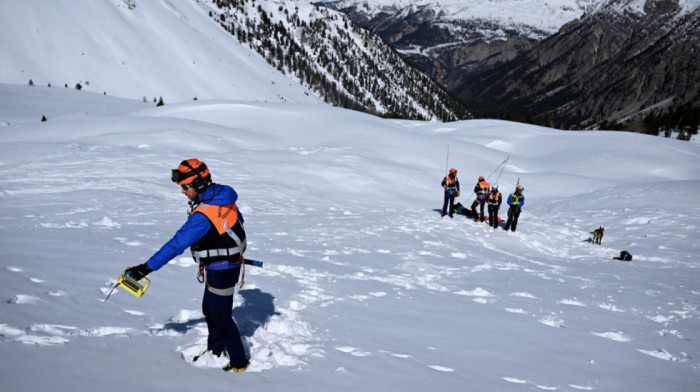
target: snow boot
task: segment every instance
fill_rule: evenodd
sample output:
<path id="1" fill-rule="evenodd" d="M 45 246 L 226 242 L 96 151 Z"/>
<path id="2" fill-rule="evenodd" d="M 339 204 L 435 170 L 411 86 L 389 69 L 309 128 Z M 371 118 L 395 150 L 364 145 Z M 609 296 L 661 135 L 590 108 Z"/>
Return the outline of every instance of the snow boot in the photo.
<path id="1" fill-rule="evenodd" d="M 237 368 L 235 367 L 229 362 L 226 366 L 222 368 L 225 371 L 242 372 L 246 371 L 247 367 L 248 366 Z"/>

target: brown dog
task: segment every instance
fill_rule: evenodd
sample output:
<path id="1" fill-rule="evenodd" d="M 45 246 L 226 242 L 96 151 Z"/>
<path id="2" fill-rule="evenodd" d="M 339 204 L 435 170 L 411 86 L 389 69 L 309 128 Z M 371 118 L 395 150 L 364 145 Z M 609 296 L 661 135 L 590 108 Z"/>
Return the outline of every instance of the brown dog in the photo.
<path id="1" fill-rule="evenodd" d="M 589 233 L 593 235 L 593 243 L 595 244 L 599 244 L 600 246 L 604 233 L 604 229 L 601 225 L 599 228 Z"/>

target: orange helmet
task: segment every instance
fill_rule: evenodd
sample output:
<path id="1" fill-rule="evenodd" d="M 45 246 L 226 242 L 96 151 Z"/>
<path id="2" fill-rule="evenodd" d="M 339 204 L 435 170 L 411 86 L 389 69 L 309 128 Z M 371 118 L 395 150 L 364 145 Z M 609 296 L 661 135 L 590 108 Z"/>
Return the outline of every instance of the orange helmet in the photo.
<path id="1" fill-rule="evenodd" d="M 193 158 L 181 162 L 177 169 L 173 169 L 171 179 L 179 185 L 184 185 L 191 184 L 198 193 L 202 193 L 211 183 L 211 175 L 205 163 Z"/>
<path id="2" fill-rule="evenodd" d="M 457 172 L 458 171 L 454 168 L 451 168 L 449 171 L 450 174 L 454 173 L 455 175 Z"/>
<path id="3" fill-rule="evenodd" d="M 486 179 L 482 176 L 480 176 L 478 180 L 480 182 L 485 180 Z"/>

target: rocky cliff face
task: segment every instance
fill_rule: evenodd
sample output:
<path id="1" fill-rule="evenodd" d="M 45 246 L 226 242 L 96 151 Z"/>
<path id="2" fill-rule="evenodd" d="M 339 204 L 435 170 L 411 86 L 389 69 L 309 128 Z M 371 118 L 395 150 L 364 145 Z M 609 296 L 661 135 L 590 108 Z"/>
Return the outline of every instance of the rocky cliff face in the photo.
<path id="1" fill-rule="evenodd" d="M 321 1 L 317 4 L 338 10 L 349 16 L 351 20 L 375 32 L 396 49 L 402 56 L 450 89 L 458 88 L 462 74 L 490 69 L 513 58 L 555 32 L 566 22 L 580 15 L 585 8 L 589 8 L 602 0 L 563 0 L 551 2 L 526 1 L 512 2 L 494 1 L 488 0 L 475 2 L 463 1 L 417 0 L 411 1 L 391 0 L 377 1 L 355 0 Z"/>
<path id="2" fill-rule="evenodd" d="M 611 1 L 594 12 L 566 25 L 557 33 L 506 64 L 485 72 L 464 73 L 460 87 L 456 87 L 457 94 L 481 116 L 497 116 L 508 112 L 515 118 L 525 116 L 550 118 L 558 127 L 591 126 L 601 121 L 625 119 L 652 109 L 688 105 L 697 105 L 700 101 L 700 9 L 684 14 L 677 0 L 647 0 L 641 9 L 632 7 L 632 1 Z"/>
<path id="3" fill-rule="evenodd" d="M 495 117 L 509 114 L 512 119 L 528 118 L 560 127 L 594 127 L 598 122 L 623 120 L 654 110 L 699 105 L 700 71 L 698 42 L 700 17 L 696 0 L 583 0 L 574 2 L 532 3 L 537 7 L 548 6 L 553 8 L 539 10 L 541 15 L 560 12 L 559 22 L 574 14 L 566 23 L 557 24 L 533 20 L 533 15 L 516 15 L 527 2 L 519 2 L 516 11 L 504 9 L 509 2 L 480 1 L 478 7 L 496 7 L 489 11 L 473 11 L 476 3 L 460 10 L 444 8 L 455 2 L 432 2 L 417 0 L 407 5 L 399 0 L 376 2 L 360 0 L 342 0 L 322 3 L 347 14 L 354 21 L 376 32 L 404 57 L 456 94 L 480 117 Z"/>

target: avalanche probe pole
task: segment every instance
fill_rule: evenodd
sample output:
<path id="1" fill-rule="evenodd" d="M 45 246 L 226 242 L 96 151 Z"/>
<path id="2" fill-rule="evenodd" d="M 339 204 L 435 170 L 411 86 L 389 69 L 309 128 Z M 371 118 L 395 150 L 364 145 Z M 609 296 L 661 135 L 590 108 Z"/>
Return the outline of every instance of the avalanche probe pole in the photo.
<path id="1" fill-rule="evenodd" d="M 501 170 L 499 174 L 495 183 L 495 185 L 498 185 L 498 183 L 503 172 L 509 160 L 509 155 L 506 160 L 500 165 L 502 165 Z"/>
<path id="2" fill-rule="evenodd" d="M 446 166 L 446 172 L 445 170 L 446 176 L 450 173 L 448 173 L 449 167 L 449 151 L 450 147 L 448 143 L 447 147 L 447 151 Z"/>

